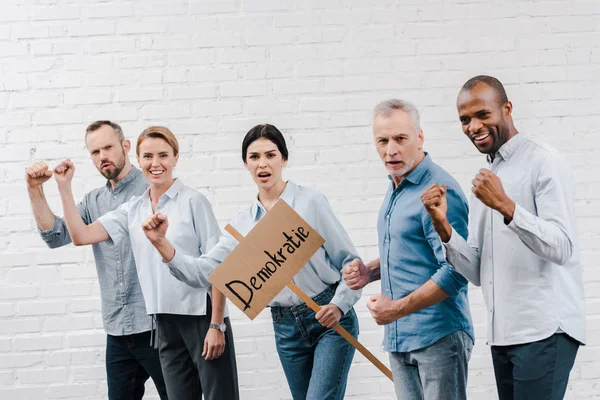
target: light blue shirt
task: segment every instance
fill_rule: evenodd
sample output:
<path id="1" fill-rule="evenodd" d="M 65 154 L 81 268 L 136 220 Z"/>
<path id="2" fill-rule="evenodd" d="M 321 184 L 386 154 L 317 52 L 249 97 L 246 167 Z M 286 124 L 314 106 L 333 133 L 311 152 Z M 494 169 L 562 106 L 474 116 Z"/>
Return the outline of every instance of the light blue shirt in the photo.
<path id="1" fill-rule="evenodd" d="M 449 297 L 441 302 L 408 315 L 385 326 L 384 347 L 391 352 L 409 352 L 423 348 L 458 330 L 463 330 L 474 338 L 467 292 L 467 280 L 452 268 L 445 259 L 442 243 L 421 200 L 421 196 L 425 190 L 433 184 L 446 185 L 448 206 L 447 219 L 460 235 L 467 236 L 468 207 L 466 198 L 459 185 L 446 171 L 434 163 L 428 154 L 395 188 L 391 181 L 381 208 L 378 220 L 378 228 L 382 293 L 395 300 L 401 299 L 419 288 L 430 279 L 438 285 Z"/>
<path id="2" fill-rule="evenodd" d="M 341 269 L 354 259 L 359 257 L 355 248 L 324 195 L 313 189 L 307 188 L 289 181 L 280 197 L 285 201 L 325 239 L 325 243 L 296 275 L 292 280 L 312 298 L 334 284 L 338 284 L 332 303 L 338 306 L 344 314 L 360 299 L 361 291 L 352 291 L 341 277 Z M 174 276 L 194 287 L 204 287 L 210 285 L 207 276 L 232 252 L 239 242 L 226 232 L 221 238 L 220 242 L 207 254 L 201 257 L 183 254 L 178 252 L 168 265 Z M 261 203 L 257 200 L 245 211 L 236 216 L 230 224 L 244 236 L 265 216 L 266 212 Z M 303 303 L 287 286 L 268 305 L 287 307 Z"/>
<path id="3" fill-rule="evenodd" d="M 192 288 L 174 277 L 165 266 L 161 256 L 144 234 L 142 225 L 153 213 L 148 189 L 142 196 L 135 197 L 115 210 L 97 219 L 108 232 L 112 243 L 118 243 L 129 236 L 137 268 L 138 275 L 148 314 L 206 315 L 206 297 L 209 292 L 209 285 L 200 289 Z M 180 179 L 176 179 L 169 189 L 162 195 L 155 210 L 167 216 L 169 225 L 166 237 L 175 249 L 178 256 L 198 257 L 207 252 L 218 242 L 221 233 L 210 203 L 201 193 L 184 185 Z"/>

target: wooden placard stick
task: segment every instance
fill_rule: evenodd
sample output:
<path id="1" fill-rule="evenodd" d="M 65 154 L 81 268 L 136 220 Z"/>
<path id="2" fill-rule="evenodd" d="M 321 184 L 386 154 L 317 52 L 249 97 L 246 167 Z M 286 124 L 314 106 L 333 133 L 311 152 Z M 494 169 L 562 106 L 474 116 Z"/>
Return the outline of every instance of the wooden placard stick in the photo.
<path id="1" fill-rule="evenodd" d="M 393 382 L 393 377 L 389 368 L 384 364 L 367 349 L 355 338 L 338 323 L 337 322 L 332 328 L 337 332 L 374 365 L 385 375 Z M 322 308 L 313 300 L 300 288 L 294 283 L 290 281 L 287 286 L 291 290 L 316 313 Z M 244 236 L 239 233 L 234 227 L 227 223 L 225 230 L 233 236 L 238 242 L 242 242 L 244 240 Z"/>

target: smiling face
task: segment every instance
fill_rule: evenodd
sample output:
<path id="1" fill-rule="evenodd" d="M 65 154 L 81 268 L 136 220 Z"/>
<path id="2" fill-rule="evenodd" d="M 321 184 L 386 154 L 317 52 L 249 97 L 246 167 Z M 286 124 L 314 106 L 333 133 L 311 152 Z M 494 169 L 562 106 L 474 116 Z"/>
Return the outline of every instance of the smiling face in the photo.
<path id="1" fill-rule="evenodd" d="M 92 160 L 99 172 L 107 179 L 112 180 L 117 178 L 125 168 L 128 160 L 127 155 L 130 149 L 130 142 L 126 140 L 121 141 L 118 135 L 110 125 L 102 125 L 101 127 L 87 134 L 86 139 L 86 144 Z"/>
<path id="2" fill-rule="evenodd" d="M 248 147 L 246 156 L 245 165 L 259 189 L 268 191 L 276 185 L 282 182 L 282 168 L 287 165 L 287 160 L 284 159 L 276 144 L 269 139 L 259 138 L 251 143 Z"/>
<path id="3" fill-rule="evenodd" d="M 389 116 L 378 114 L 374 120 L 373 126 L 374 138 L 377 151 L 385 166 L 389 173 L 397 184 L 410 172 L 414 169 L 424 156 L 422 149 L 424 138 L 423 132 L 415 127 L 415 124 L 411 115 L 404 111 L 400 110 L 393 110 Z"/>
<path id="4" fill-rule="evenodd" d="M 138 150 L 138 162 L 142 170 L 150 185 L 155 186 L 170 185 L 173 180 L 173 171 L 178 161 L 178 155 L 175 155 L 175 151 L 173 147 L 163 139 L 148 137 L 143 140 L 139 145 Z"/>
<path id="5" fill-rule="evenodd" d="M 503 104 L 500 103 L 497 92 L 490 86 L 484 83 L 479 83 L 470 89 L 463 89 L 459 94 L 457 101 L 457 107 L 463 131 L 481 153 L 493 155 L 516 133 L 512 128 L 512 105 L 510 100 Z"/>

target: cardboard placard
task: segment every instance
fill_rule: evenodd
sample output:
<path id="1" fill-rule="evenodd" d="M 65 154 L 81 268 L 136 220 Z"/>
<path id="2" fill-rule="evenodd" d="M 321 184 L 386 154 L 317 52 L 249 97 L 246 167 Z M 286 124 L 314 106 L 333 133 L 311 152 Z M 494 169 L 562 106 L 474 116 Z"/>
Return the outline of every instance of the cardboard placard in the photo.
<path id="1" fill-rule="evenodd" d="M 255 318 L 267 305 L 293 278 L 323 244 L 326 241 L 281 198 L 273 207 L 245 237 L 232 252 L 215 270 L 207 279 L 251 319 Z"/>

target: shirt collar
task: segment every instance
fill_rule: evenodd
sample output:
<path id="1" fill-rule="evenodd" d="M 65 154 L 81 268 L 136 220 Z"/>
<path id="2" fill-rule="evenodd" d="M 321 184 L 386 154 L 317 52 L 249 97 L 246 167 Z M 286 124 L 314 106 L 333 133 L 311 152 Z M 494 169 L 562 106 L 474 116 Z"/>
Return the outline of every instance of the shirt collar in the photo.
<path id="1" fill-rule="evenodd" d="M 174 182 L 173 183 L 161 197 L 165 196 L 169 198 L 169 199 L 173 199 L 181 190 L 184 186 L 183 182 L 179 178 L 175 178 Z M 150 185 L 145 191 L 143 195 L 144 201 L 150 201 L 150 189 L 151 191 Z"/>
<path id="2" fill-rule="evenodd" d="M 179 192 L 183 187 L 184 185 L 180 178 L 175 178 L 174 182 L 164 194 L 165 195 L 171 199 L 173 199 Z"/>
<path id="3" fill-rule="evenodd" d="M 291 206 L 293 205 L 293 201 L 296 193 L 297 185 L 291 181 L 287 180 L 284 190 L 279 197 L 279 199 L 282 199 Z M 258 194 L 255 200 L 251 207 L 251 216 L 256 222 L 261 212 L 265 215 L 266 211 L 263 206 L 258 199 Z"/>
<path id="4" fill-rule="evenodd" d="M 415 185 L 419 184 L 423 176 L 432 164 L 432 160 L 428 153 L 424 152 L 425 156 L 421 161 L 408 175 L 403 178 L 402 182 L 407 181 Z M 393 176 L 388 174 L 388 179 L 394 184 Z"/>
<path id="5" fill-rule="evenodd" d="M 501 146 L 499 150 L 497 151 L 495 156 L 500 156 L 503 160 L 508 161 L 508 160 L 524 142 L 526 139 L 526 135 L 522 133 L 518 133 Z M 488 155 L 488 161 L 491 161 L 490 157 Z"/>
<path id="6" fill-rule="evenodd" d="M 132 181 L 140 175 L 141 175 L 141 171 L 134 166 L 131 166 L 131 169 L 129 173 L 121 180 L 115 185 L 114 190 L 112 187 L 109 180 L 107 180 L 106 185 L 107 188 L 111 191 L 116 193 L 117 192 L 123 189 L 128 183 Z"/>

